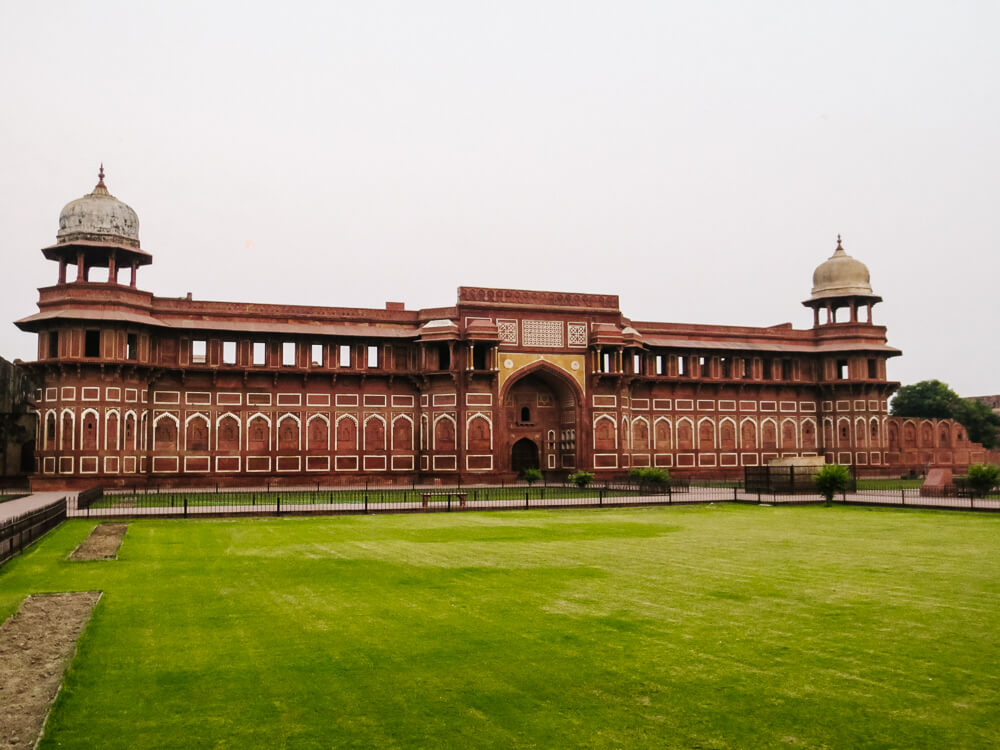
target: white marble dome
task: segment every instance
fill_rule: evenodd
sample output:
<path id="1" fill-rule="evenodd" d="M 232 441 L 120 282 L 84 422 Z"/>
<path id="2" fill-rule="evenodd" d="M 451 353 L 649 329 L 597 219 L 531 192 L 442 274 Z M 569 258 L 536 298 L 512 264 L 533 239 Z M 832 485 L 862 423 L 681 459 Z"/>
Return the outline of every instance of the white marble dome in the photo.
<path id="1" fill-rule="evenodd" d="M 870 283 L 870 274 L 866 265 L 845 253 L 838 236 L 838 245 L 833 255 L 814 270 L 813 278 L 812 299 L 853 296 L 874 296 Z"/>
<path id="2" fill-rule="evenodd" d="M 92 193 L 70 202 L 61 210 L 57 235 L 58 245 L 81 241 L 100 242 L 139 248 L 139 221 L 136 213 L 131 207 L 117 199 L 108 192 L 103 180 L 104 174 L 102 166 L 99 176 L 99 181 Z"/>

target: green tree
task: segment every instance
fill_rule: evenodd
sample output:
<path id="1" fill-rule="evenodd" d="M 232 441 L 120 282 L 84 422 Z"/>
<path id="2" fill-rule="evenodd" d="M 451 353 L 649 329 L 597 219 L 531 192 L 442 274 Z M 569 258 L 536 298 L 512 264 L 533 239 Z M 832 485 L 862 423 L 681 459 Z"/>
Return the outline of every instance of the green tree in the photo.
<path id="1" fill-rule="evenodd" d="M 536 482 L 542 479 L 542 472 L 536 468 L 528 468 L 521 471 L 521 478 L 530 485 L 532 485 Z"/>
<path id="2" fill-rule="evenodd" d="M 1000 429 L 1000 416 L 980 401 L 963 399 L 945 383 L 937 380 L 926 380 L 918 383 L 900 388 L 892 402 L 890 413 L 894 416 L 945 419 L 953 419 L 964 426 L 971 440 L 991 449 L 997 446 Z"/>
<path id="3" fill-rule="evenodd" d="M 969 467 L 967 479 L 974 496 L 984 497 L 995 487 L 1000 483 L 1000 466 L 989 464 L 978 464 Z"/>
<path id="4" fill-rule="evenodd" d="M 816 474 L 814 478 L 817 490 L 825 499 L 827 507 L 831 504 L 835 494 L 844 492 L 850 484 L 850 474 L 847 467 L 839 464 L 830 464 L 822 467 Z"/>
<path id="5" fill-rule="evenodd" d="M 915 384 L 901 387 L 892 401 L 890 412 L 892 416 L 946 419 L 953 418 L 956 407 L 963 400 L 948 385 L 938 380 L 926 380 Z"/>
<path id="6" fill-rule="evenodd" d="M 595 476 L 593 473 L 580 470 L 569 475 L 568 479 L 580 488 L 585 488 L 591 484 Z"/>
<path id="7" fill-rule="evenodd" d="M 954 418 L 965 427 L 970 440 L 982 444 L 985 448 L 990 449 L 997 447 L 1000 430 L 1000 416 L 987 405 L 974 399 L 964 399 L 956 406 Z"/>

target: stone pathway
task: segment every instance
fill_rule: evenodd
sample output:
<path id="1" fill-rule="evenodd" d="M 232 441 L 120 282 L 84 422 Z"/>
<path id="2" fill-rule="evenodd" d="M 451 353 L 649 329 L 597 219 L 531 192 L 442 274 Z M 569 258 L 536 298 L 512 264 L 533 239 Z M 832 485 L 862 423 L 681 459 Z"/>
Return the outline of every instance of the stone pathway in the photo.
<path id="1" fill-rule="evenodd" d="M 0 524 L 15 518 L 47 506 L 67 496 L 72 501 L 76 496 L 76 492 L 64 491 L 62 492 L 38 492 L 18 499 L 0 503 Z"/>

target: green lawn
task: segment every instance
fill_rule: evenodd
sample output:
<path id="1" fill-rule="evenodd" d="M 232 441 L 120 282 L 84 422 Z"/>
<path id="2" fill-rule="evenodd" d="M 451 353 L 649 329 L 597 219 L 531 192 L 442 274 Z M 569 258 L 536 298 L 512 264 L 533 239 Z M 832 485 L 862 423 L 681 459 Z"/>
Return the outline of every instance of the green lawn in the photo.
<path id="1" fill-rule="evenodd" d="M 819 747 L 980 748 L 1000 746 L 1000 573 L 1000 515 L 837 507 L 756 507 L 724 504 L 698 507 L 231 520 L 149 520 L 132 522 L 117 562 L 70 563 L 65 557 L 95 526 L 82 520 L 65 523 L 27 553 L 0 568 L 0 620 L 13 612 L 28 592 L 104 590 L 54 709 L 42 748 L 310 748 Z"/>

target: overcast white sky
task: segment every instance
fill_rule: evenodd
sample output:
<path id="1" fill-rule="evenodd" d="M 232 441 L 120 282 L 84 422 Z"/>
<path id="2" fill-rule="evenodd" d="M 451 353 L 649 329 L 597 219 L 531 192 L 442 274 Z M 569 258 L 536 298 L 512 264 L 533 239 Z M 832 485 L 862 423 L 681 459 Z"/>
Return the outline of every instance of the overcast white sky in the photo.
<path id="1" fill-rule="evenodd" d="M 619 294 L 623 313 L 637 320 L 809 327 L 812 315 L 799 303 L 810 294 L 812 269 L 830 255 L 841 232 L 846 250 L 870 266 L 873 288 L 885 298 L 874 316 L 905 355 L 890 362 L 889 377 L 907 384 L 934 376 L 966 395 L 999 393 L 997 210 L 1000 206 L 1000 2 L 687 2 L 377 2 L 0 2 L 0 357 L 35 359 L 35 342 L 8 322 L 36 311 L 37 287 L 54 283 L 58 269 L 37 251 L 54 242 L 61 206 L 91 190 L 103 160 L 110 191 L 138 211 L 141 242 L 155 263 L 140 272 L 140 286 L 161 295 L 223 300 L 380 307 L 390 299 L 413 308 L 453 304 L 459 284 Z"/>

